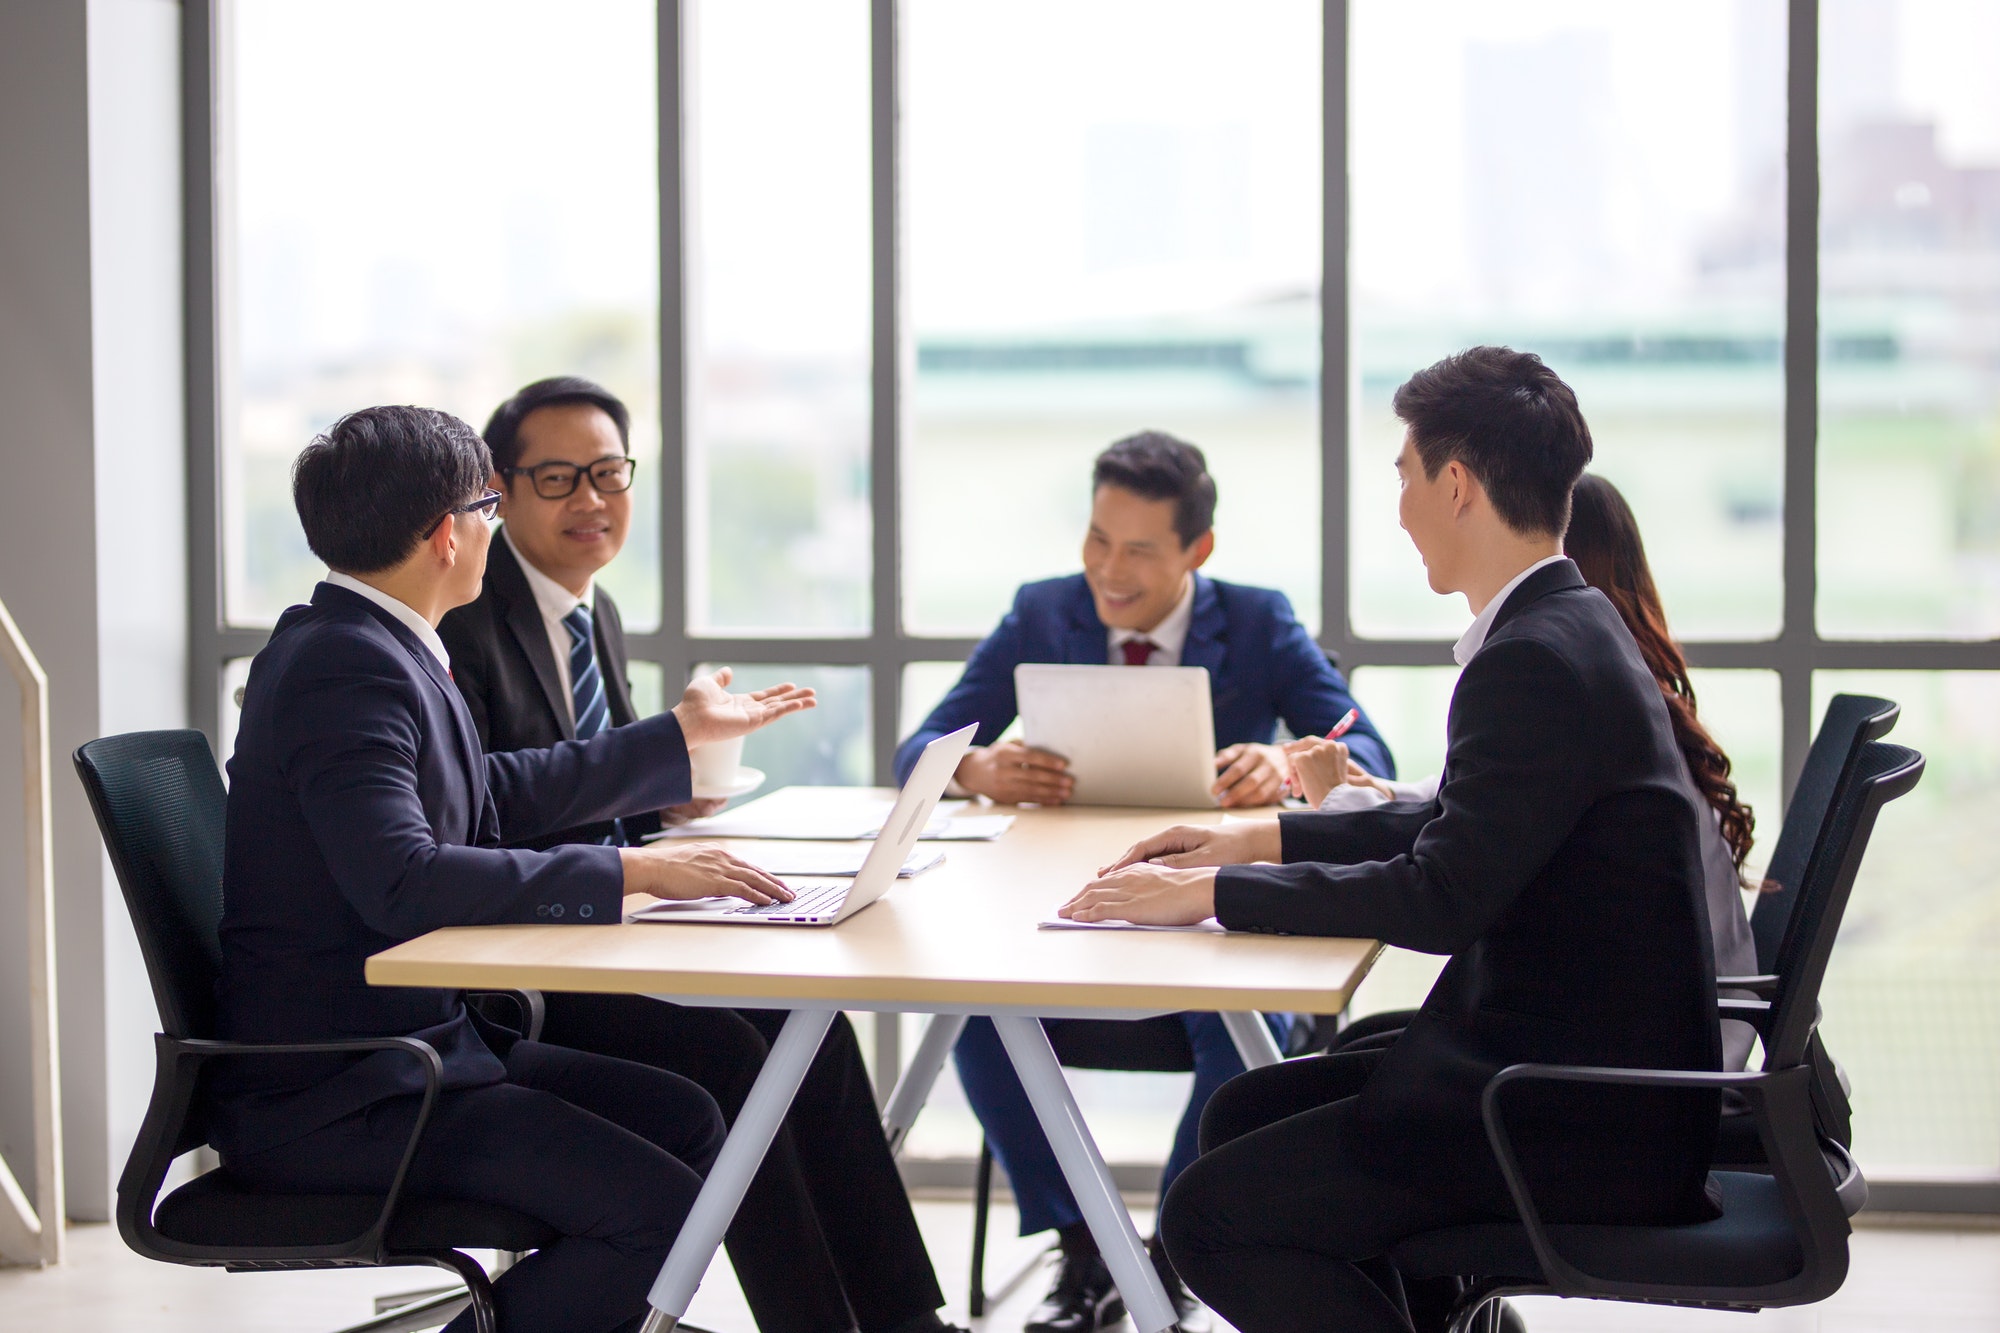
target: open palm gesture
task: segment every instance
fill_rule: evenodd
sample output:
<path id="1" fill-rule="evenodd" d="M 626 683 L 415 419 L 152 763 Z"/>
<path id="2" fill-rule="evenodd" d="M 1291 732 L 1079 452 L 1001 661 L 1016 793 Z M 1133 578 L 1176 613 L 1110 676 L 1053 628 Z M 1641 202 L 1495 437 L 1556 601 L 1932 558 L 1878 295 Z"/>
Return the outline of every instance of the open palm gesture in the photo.
<path id="1" fill-rule="evenodd" d="M 685 741 L 689 748 L 746 735 L 784 716 L 816 706 L 814 690 L 787 683 L 744 694 L 731 694 L 727 688 L 733 673 L 726 666 L 709 675 L 696 675 L 673 710 L 680 722 Z"/>

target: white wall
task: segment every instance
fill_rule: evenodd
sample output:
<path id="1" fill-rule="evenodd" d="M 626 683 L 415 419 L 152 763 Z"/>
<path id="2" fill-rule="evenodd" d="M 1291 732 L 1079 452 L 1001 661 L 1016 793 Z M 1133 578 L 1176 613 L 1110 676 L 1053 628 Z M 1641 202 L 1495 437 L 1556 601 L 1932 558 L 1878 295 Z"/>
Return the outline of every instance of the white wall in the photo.
<path id="1" fill-rule="evenodd" d="M 186 724 L 184 457 L 181 379 L 177 6 L 168 0 L 0 0 L 0 591 L 51 677 L 58 960 L 68 1195 L 72 1217 L 103 1220 L 150 1082 L 150 1035 L 158 1024 L 122 908 L 68 756 L 83 741 L 110 731 Z M 0 1145 L 17 1177 L 33 1182 L 20 870 L 16 715 L 10 698 L 0 705 L 0 850 Z"/>

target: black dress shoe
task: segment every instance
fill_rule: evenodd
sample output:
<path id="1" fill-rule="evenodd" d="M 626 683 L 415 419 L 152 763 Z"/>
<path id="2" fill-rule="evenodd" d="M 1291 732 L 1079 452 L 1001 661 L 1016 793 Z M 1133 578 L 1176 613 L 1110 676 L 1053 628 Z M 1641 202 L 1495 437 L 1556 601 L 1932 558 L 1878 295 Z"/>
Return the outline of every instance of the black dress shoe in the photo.
<path id="1" fill-rule="evenodd" d="M 1033 1310 L 1024 1326 L 1023 1333 L 1094 1333 L 1122 1320 L 1127 1310 L 1099 1253 L 1063 1252 L 1056 1279 L 1045 1299 Z"/>

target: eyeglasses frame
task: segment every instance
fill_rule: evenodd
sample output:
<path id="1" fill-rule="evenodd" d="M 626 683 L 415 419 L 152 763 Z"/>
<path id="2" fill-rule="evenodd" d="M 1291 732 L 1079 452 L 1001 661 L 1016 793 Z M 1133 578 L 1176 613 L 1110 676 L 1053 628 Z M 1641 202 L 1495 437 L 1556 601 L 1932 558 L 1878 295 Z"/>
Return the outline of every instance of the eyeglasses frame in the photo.
<path id="1" fill-rule="evenodd" d="M 529 467 L 510 467 L 498 469 L 499 474 L 510 481 L 519 476 L 527 476 L 537 497 L 546 500 L 566 500 L 575 494 L 584 477 L 589 476 L 591 486 L 601 495 L 623 494 L 629 492 L 636 478 L 637 459 L 629 454 L 604 456 L 587 465 L 581 466 L 559 460 L 548 460 Z M 544 468 L 565 467 L 574 469 L 569 488 L 559 495 L 547 495 L 542 492 L 538 473 Z M 623 462 L 627 467 L 627 480 L 625 486 L 609 491 L 597 480 L 594 470 L 601 464 Z"/>

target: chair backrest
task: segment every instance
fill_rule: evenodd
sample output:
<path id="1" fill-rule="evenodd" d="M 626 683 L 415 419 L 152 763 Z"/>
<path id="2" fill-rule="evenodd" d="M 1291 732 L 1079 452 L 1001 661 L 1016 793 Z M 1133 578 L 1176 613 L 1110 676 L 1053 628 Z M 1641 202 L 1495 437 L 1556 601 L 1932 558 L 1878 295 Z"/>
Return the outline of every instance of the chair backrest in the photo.
<path id="1" fill-rule="evenodd" d="M 1914 789 L 1923 773 L 1925 758 L 1914 750 L 1882 742 L 1866 742 L 1836 787 L 1829 827 L 1804 870 L 1792 922 L 1776 961 L 1777 984 L 1772 998 L 1773 1011 L 1764 1042 L 1767 1052 L 1766 1069 L 1783 1069 L 1803 1062 L 1818 1019 L 1818 997 L 1824 975 L 1865 850 L 1881 807 Z"/>
<path id="2" fill-rule="evenodd" d="M 76 751 L 73 759 L 93 810 L 134 925 L 159 1010 L 163 1031 L 180 1039 L 213 1037 L 216 1011 L 215 984 L 220 968 L 225 790 L 206 737 L 196 730 L 129 733 L 90 741 Z"/>
<path id="3" fill-rule="evenodd" d="M 1865 743 L 1878 740 L 1895 726 L 1900 707 L 1890 700 L 1842 693 L 1831 698 L 1792 795 L 1765 877 L 1782 886 L 1758 897 L 1750 918 L 1759 970 L 1767 974 L 1777 971 L 1777 960 L 1798 896 L 1806 865 L 1821 838 L 1833 806 L 1836 787 Z"/>

